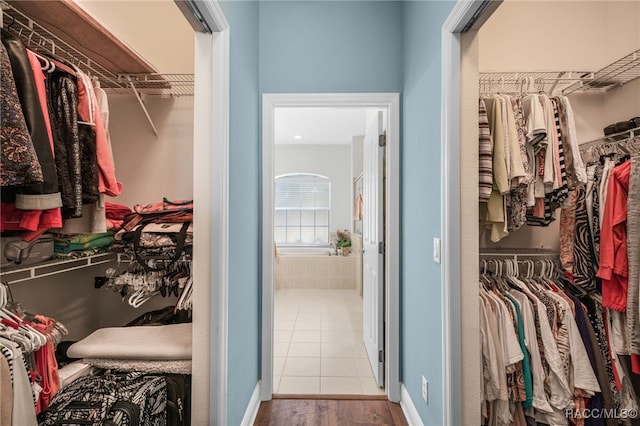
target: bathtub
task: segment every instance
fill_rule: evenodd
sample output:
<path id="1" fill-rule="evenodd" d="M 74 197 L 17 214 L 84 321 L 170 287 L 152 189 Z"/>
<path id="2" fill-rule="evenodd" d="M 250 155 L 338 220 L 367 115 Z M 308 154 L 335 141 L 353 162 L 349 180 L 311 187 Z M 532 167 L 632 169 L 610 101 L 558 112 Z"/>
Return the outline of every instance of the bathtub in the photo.
<path id="1" fill-rule="evenodd" d="M 278 247 L 277 251 L 278 255 L 274 257 L 274 270 L 275 288 L 318 289 L 358 289 L 357 279 L 360 275 L 357 270 L 358 257 L 353 253 L 348 256 L 335 255 L 333 247 Z"/>
<path id="2" fill-rule="evenodd" d="M 328 246 L 310 246 L 306 247 L 278 247 L 277 250 L 278 256 L 306 256 L 325 255 L 323 256 L 335 255 L 335 248 Z"/>

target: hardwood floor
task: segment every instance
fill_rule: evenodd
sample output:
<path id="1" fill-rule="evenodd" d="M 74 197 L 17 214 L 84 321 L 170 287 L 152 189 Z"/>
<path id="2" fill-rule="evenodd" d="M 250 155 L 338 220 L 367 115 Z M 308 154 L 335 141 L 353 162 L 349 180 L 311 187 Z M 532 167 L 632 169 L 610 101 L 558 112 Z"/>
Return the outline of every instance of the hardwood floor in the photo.
<path id="1" fill-rule="evenodd" d="M 338 397 L 322 396 L 322 399 L 304 399 L 297 397 L 293 399 L 275 399 L 261 403 L 254 426 L 339 426 L 362 425 L 378 425 L 401 426 L 408 425 L 401 408 L 399 404 L 391 402 L 385 399 L 338 399 Z"/>

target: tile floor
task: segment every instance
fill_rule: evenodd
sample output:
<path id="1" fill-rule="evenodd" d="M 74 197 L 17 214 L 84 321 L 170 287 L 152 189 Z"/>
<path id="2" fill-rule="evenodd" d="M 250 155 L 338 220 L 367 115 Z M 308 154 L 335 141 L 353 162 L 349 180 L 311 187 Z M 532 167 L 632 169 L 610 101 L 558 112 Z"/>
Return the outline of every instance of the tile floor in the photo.
<path id="1" fill-rule="evenodd" d="M 301 289 L 276 289 L 274 303 L 274 394 L 339 394 L 384 395 L 384 390 L 376 385 L 362 339 L 362 299 L 355 290 Z"/>

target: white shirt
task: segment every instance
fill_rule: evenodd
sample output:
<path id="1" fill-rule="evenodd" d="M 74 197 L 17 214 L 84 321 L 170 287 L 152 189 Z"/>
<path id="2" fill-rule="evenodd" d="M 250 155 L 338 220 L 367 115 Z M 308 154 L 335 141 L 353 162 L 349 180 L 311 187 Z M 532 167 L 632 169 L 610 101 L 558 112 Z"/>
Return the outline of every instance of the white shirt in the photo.
<path id="1" fill-rule="evenodd" d="M 0 337 L 0 344 L 13 351 L 13 402 L 12 425 L 37 426 L 34 397 L 32 391 L 31 385 L 26 371 L 24 358 L 21 350 L 17 344 L 5 338 Z"/>

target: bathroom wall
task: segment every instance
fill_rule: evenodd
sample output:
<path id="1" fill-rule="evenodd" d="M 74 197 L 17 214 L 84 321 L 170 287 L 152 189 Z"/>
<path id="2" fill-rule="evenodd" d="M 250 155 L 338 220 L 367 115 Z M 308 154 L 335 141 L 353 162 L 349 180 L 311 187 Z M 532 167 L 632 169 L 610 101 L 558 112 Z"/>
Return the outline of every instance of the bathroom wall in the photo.
<path id="1" fill-rule="evenodd" d="M 360 175 L 363 171 L 363 163 L 364 155 L 363 151 L 364 135 L 360 135 L 358 136 L 353 136 L 352 141 L 352 174 L 354 179 Z"/>
<path id="2" fill-rule="evenodd" d="M 329 177 L 331 181 L 331 207 L 330 228 L 333 232 L 337 229 L 351 229 L 352 204 L 351 199 L 351 148 L 349 144 L 339 145 L 297 145 L 275 144 L 275 151 L 274 172 L 276 176 L 288 173 L 313 173 Z"/>

